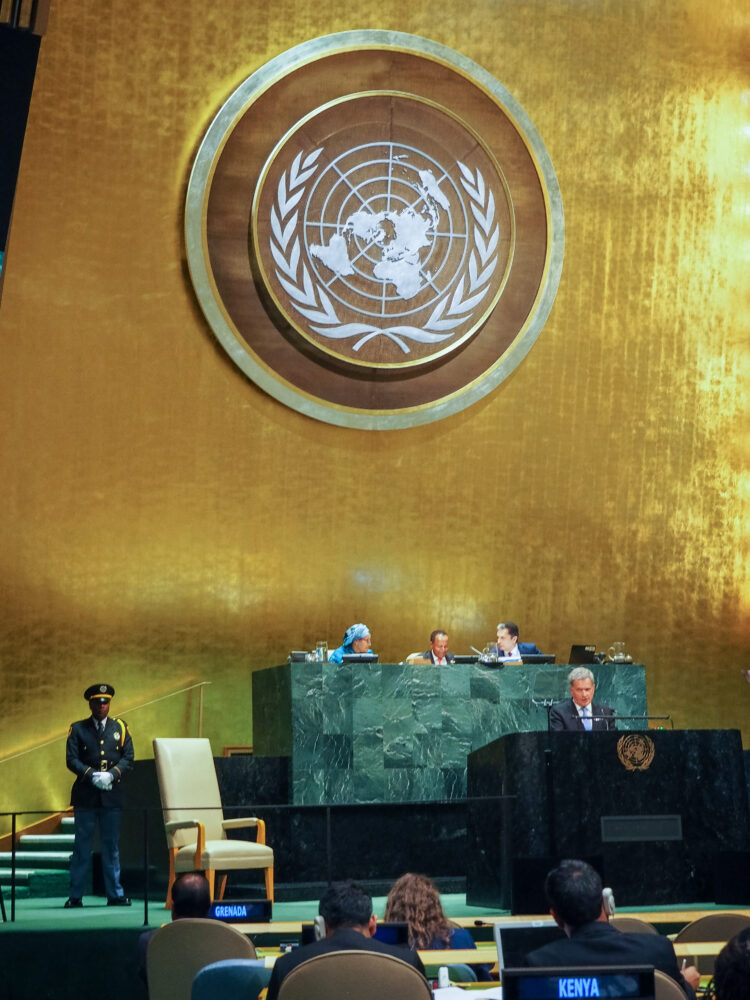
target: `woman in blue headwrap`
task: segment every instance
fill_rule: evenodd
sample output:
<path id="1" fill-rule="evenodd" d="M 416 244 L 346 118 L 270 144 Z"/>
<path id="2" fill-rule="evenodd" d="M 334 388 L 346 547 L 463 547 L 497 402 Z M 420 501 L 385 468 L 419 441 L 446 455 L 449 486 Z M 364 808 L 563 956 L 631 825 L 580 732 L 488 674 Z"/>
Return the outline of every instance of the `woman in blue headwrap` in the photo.
<path id="1" fill-rule="evenodd" d="M 350 626 L 346 631 L 343 637 L 342 645 L 329 653 L 329 662 L 338 663 L 342 663 L 343 656 L 349 654 L 368 653 L 371 649 L 371 637 L 369 628 L 364 623 L 358 623 Z"/>

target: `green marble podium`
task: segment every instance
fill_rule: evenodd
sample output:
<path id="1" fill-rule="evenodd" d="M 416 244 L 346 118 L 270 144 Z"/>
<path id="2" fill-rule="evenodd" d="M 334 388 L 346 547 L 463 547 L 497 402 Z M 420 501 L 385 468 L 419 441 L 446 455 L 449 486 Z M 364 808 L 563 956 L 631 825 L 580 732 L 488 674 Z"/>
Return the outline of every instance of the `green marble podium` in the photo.
<path id="1" fill-rule="evenodd" d="M 285 664 L 253 672 L 253 741 L 255 757 L 291 757 L 292 788 L 291 801 L 294 805 L 350 804 L 463 800 L 466 796 L 467 755 L 501 736 L 516 732 L 547 730 L 546 703 L 566 698 L 568 666 L 510 664 L 501 668 L 476 665 L 431 666 L 406 664 L 342 665 L 315 662 Z M 608 663 L 592 667 L 597 683 L 596 698 L 622 715 L 646 715 L 645 666 Z M 643 728 L 643 723 L 622 723 L 619 728 Z"/>

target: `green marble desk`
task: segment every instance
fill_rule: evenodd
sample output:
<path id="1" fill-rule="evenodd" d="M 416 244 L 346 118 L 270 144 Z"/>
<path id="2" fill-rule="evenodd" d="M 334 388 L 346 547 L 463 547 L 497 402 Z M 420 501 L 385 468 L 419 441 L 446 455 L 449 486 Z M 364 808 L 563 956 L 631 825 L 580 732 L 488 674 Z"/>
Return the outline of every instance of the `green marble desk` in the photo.
<path id="1" fill-rule="evenodd" d="M 507 733 L 547 729 L 547 712 L 542 700 L 566 698 L 568 665 L 508 665 L 500 669 L 471 664 L 442 667 L 409 664 L 339 665 L 328 663 L 292 663 L 253 672 L 253 743 L 255 756 L 291 756 L 293 805 L 305 805 L 458 800 L 466 797 L 466 755 Z M 622 715 L 646 714 L 645 666 L 609 663 L 592 667 L 597 683 L 597 698 Z"/>

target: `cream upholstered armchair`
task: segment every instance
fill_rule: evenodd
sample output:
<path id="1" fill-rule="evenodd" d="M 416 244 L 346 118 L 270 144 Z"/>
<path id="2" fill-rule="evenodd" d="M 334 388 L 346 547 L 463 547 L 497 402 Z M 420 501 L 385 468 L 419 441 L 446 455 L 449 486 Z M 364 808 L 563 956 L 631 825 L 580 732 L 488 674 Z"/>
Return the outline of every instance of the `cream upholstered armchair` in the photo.
<path id="1" fill-rule="evenodd" d="M 166 906 L 171 909 L 171 891 L 176 873 L 195 870 L 204 871 L 210 885 L 212 899 L 223 898 L 226 882 L 226 873 L 220 879 L 217 893 L 215 889 L 215 873 L 236 870 L 265 869 L 266 896 L 273 901 L 274 879 L 273 873 L 274 857 L 272 849 L 266 845 L 265 822 L 255 816 L 224 820 L 217 778 L 209 739 L 153 739 L 154 753 L 170 859 L 169 882 Z M 256 841 L 227 839 L 226 830 L 257 827 Z"/>

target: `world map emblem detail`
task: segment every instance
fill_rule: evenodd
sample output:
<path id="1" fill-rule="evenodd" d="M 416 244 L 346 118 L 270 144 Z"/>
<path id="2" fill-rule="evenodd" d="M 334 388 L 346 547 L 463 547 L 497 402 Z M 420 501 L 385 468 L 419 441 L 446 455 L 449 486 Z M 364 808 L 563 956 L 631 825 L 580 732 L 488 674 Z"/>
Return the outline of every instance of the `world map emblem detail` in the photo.
<path id="1" fill-rule="evenodd" d="M 493 76 L 461 54 L 423 38 L 390 31 L 352 31 L 310 40 L 272 59 L 241 83 L 215 115 L 197 151 L 188 186 L 185 211 L 186 254 L 193 287 L 208 326 L 233 363 L 262 391 L 305 416 L 346 427 L 373 430 L 402 429 L 443 419 L 490 395 L 518 367 L 539 336 L 551 311 L 562 271 L 564 230 L 561 195 L 549 155 L 524 110 Z"/>
<path id="2" fill-rule="evenodd" d="M 390 368 L 421 365 L 460 347 L 486 319 L 501 293 L 511 259 L 514 228 L 512 210 L 500 168 L 481 140 L 444 108 L 403 95 L 369 94 L 349 97 L 313 114 L 275 149 L 256 193 L 254 212 L 254 248 L 262 274 L 282 312 L 299 333 L 323 351 L 351 364 Z M 389 122 L 388 138 L 367 139 L 382 132 L 382 122 Z"/>

